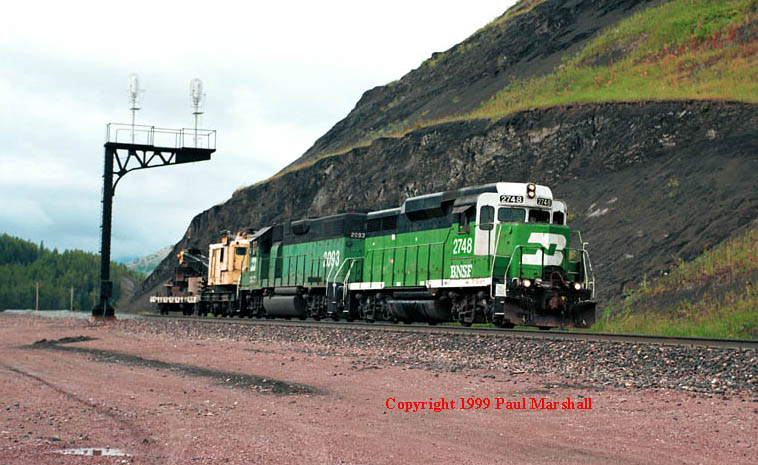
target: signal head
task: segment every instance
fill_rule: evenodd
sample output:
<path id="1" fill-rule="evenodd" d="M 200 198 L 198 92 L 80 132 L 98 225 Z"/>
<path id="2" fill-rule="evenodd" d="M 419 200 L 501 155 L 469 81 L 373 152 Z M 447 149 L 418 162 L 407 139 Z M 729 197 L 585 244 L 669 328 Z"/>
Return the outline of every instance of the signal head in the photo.
<path id="1" fill-rule="evenodd" d="M 201 80 L 197 78 L 190 80 L 190 92 L 191 102 L 194 107 L 199 107 L 201 104 L 204 96 L 203 91 L 203 84 Z"/>

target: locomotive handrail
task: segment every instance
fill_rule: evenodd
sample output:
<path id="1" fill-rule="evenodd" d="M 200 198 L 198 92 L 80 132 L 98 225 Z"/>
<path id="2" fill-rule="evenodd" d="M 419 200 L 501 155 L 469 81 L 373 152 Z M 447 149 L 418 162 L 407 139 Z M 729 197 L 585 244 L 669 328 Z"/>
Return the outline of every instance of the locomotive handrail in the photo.
<path id="1" fill-rule="evenodd" d="M 592 270 L 592 266 L 589 258 L 589 254 L 584 247 L 580 249 L 583 255 L 583 262 L 586 258 L 586 266 L 583 266 L 585 277 L 585 281 L 591 289 L 591 296 L 594 300 L 595 294 L 595 282 L 594 273 Z"/>
<path id="2" fill-rule="evenodd" d="M 348 257 L 344 259 L 343 258 L 342 262 L 334 274 L 334 280 L 331 282 L 334 284 L 340 272 L 344 266 L 348 262 L 354 262 L 358 260 L 363 260 L 365 257 Z M 332 276 L 332 272 L 336 268 L 332 267 L 327 275 L 327 283 L 327 289 Z M 351 267 L 352 269 L 352 264 Z"/>
<path id="3" fill-rule="evenodd" d="M 345 279 L 343 283 L 343 301 L 346 295 L 347 283 L 354 263 L 360 260 L 364 260 L 364 257 L 346 257 L 342 262 L 334 274 L 334 281 L 332 281 L 332 285 L 336 288 L 336 280 L 340 272 L 346 263 L 350 262 L 351 263 L 346 274 Z M 326 288 L 328 292 L 330 281 L 334 267 L 332 268 L 327 276 Z"/>
<path id="4" fill-rule="evenodd" d="M 508 272 L 509 270 L 514 257 L 516 255 L 516 251 L 522 247 L 521 245 L 517 245 L 514 249 L 512 254 L 506 267 L 504 274 L 504 280 L 505 284 L 504 295 L 503 297 L 507 297 L 508 287 L 507 283 L 508 277 Z"/>
<path id="5" fill-rule="evenodd" d="M 334 281 L 336 284 L 336 277 L 339 273 L 339 272 L 347 261 L 349 259 L 345 258 L 342 262 L 338 268 L 337 266 L 337 270 L 335 274 L 335 281 Z M 330 280 L 331 280 L 332 272 L 336 269 L 334 268 L 336 267 L 332 266 L 329 271 L 327 275 L 327 281 L 326 283 L 328 288 Z"/>
<path id="6" fill-rule="evenodd" d="M 355 258 L 350 258 L 351 263 L 345 276 L 345 280 L 343 282 L 343 301 L 344 301 L 347 293 L 348 283 L 354 264 L 359 260 L 357 259 L 363 259 L 363 257 L 353 257 Z"/>
<path id="7" fill-rule="evenodd" d="M 494 295 L 492 283 L 494 282 L 494 270 L 497 257 L 498 257 L 497 253 L 499 244 L 499 240 L 501 236 L 501 231 L 503 223 L 499 223 L 497 226 L 497 232 L 494 250 L 491 255 L 492 259 L 490 277 L 490 297 L 494 299 Z M 507 269 L 506 271 L 506 278 L 507 276 Z M 489 237 L 488 242 L 489 244 Z"/>
<path id="8" fill-rule="evenodd" d="M 594 274 L 589 256 L 589 254 L 586 249 L 589 242 L 584 242 L 581 233 L 578 229 L 576 232 L 578 236 L 579 241 L 582 245 L 581 249 L 583 256 L 583 260 L 587 259 L 586 260 L 586 266 L 583 267 L 585 272 L 585 282 L 591 285 L 592 297 L 594 300 L 595 294 L 595 279 Z"/>

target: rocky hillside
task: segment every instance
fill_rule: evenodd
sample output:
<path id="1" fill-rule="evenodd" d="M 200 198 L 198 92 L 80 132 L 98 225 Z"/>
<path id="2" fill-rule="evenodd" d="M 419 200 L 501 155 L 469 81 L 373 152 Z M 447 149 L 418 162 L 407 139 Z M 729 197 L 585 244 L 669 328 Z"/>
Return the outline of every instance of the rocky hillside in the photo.
<path id="1" fill-rule="evenodd" d="M 670 335 L 686 335 L 702 337 L 758 339 L 758 287 L 755 283 L 758 279 L 758 219 L 754 219 L 753 224 L 747 232 L 714 247 L 693 261 L 680 263 L 668 274 L 656 280 L 645 279 L 638 289 L 627 293 L 624 301 L 615 312 L 606 312 L 593 329 L 604 332 L 636 333 Z"/>
<path id="2" fill-rule="evenodd" d="M 295 164 L 326 154 L 335 153 L 382 136 L 390 135 L 413 128 L 419 124 L 469 112 L 513 82 L 548 74 L 561 64 L 563 58 L 576 53 L 604 28 L 641 9 L 662 2 L 651 0 L 566 0 L 556 1 L 530 0 L 520 2 L 494 21 L 448 51 L 434 54 L 416 69 L 395 82 L 366 91 L 350 114 L 317 140 L 314 144 Z"/>
<path id="3" fill-rule="evenodd" d="M 335 213 L 352 208 L 379 208 L 399 205 L 408 196 L 495 181 L 532 181 L 551 185 L 556 196 L 568 201 L 571 224 L 583 231 L 591 251 L 598 280 L 601 305 L 621 297 L 628 289 L 671 268 L 677 261 L 694 259 L 706 249 L 748 229 L 758 210 L 757 183 L 758 71 L 758 0 L 691 1 L 524 1 L 453 49 L 435 56 L 397 82 L 366 93 L 351 114 L 315 143 L 295 169 L 289 167 L 273 178 L 236 192 L 231 199 L 196 216 L 175 249 L 191 246 L 206 247 L 222 230 L 255 227 L 294 218 Z M 145 297 L 167 277 L 174 264 L 166 259 L 144 283 L 142 296 L 133 307 L 144 306 Z M 378 138 L 410 123 L 411 128 Z M 424 113 L 429 120 L 413 121 Z"/>

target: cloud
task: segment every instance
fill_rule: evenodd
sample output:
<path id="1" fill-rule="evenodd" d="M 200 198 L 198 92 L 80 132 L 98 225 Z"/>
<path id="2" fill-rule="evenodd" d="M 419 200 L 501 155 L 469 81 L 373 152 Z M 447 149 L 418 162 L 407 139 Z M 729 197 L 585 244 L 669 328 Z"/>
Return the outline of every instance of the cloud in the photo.
<path id="1" fill-rule="evenodd" d="M 210 162 L 132 172 L 119 183 L 114 206 L 113 257 L 143 255 L 179 240 L 193 215 L 229 198 L 235 189 L 265 179 L 300 156 L 314 141 L 351 110 L 364 91 L 401 77 L 436 51 L 449 48 L 504 11 L 512 2 L 485 0 L 462 5 L 458 2 L 412 2 L 392 0 L 374 4 L 349 1 L 301 2 L 202 2 L 134 1 L 122 4 L 88 1 L 38 2 L 33 0 L 5 5 L 3 32 L 0 36 L 0 179 L 0 230 L 54 247 L 99 251 L 100 198 L 106 123 L 129 121 L 126 90 L 128 74 L 138 72 L 145 91 L 137 122 L 171 128 L 192 127 L 188 85 L 191 78 L 202 78 L 207 95 L 203 125 L 218 130 L 218 151 Z"/>

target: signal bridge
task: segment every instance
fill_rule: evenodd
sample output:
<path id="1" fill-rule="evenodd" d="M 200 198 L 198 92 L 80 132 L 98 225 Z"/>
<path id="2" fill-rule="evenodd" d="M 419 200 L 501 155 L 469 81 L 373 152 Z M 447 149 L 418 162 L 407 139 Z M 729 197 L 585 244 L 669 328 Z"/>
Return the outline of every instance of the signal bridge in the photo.
<path id="1" fill-rule="evenodd" d="M 109 123 L 107 127 L 104 163 L 101 238 L 101 278 L 100 301 L 92 310 L 92 317 L 113 317 L 115 310 L 109 301 L 114 289 L 110 277 L 111 231 L 112 215 L 112 202 L 116 184 L 129 172 L 143 169 L 209 160 L 216 149 L 216 130 L 191 128 L 187 129 L 168 129 L 142 125 Z"/>

